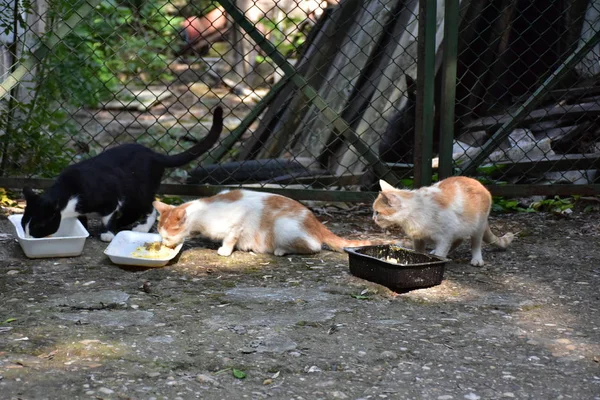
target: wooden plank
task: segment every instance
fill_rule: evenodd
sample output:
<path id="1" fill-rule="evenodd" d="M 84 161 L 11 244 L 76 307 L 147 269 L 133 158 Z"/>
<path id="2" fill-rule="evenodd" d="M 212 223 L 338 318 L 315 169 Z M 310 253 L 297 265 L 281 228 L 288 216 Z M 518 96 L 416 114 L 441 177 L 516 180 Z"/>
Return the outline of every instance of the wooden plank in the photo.
<path id="1" fill-rule="evenodd" d="M 346 0 L 341 3 L 339 7 L 331 11 L 331 16 L 325 23 L 314 39 L 314 44 L 309 47 L 303 57 L 297 72 L 304 76 L 309 84 L 316 88 L 321 88 L 325 83 L 334 59 L 343 42 L 347 37 L 347 32 L 352 26 L 355 16 L 362 4 L 362 0 Z M 297 138 L 298 132 L 302 132 L 302 124 L 306 115 L 311 109 L 310 100 L 300 91 L 296 91 L 285 109 L 278 117 L 271 128 L 273 132 L 271 141 L 255 156 L 259 158 L 276 158 L 282 156 L 285 151 L 289 149 Z"/>
<path id="2" fill-rule="evenodd" d="M 494 178 L 498 178 L 510 176 L 525 176 L 529 174 L 542 174 L 547 172 L 579 170 L 600 169 L 600 153 L 590 153 L 588 154 L 569 154 L 548 156 L 541 160 L 529 160 L 516 163 L 512 162 L 499 162 L 483 165 L 478 168 L 478 172 Z"/>
<path id="3" fill-rule="evenodd" d="M 277 127 L 281 120 L 288 120 L 298 113 L 296 104 L 300 99 L 303 105 L 308 101 L 291 81 L 288 81 L 273 102 L 274 106 L 268 108 L 259 125 L 250 138 L 243 143 L 236 160 L 241 161 L 257 158 L 265 143 L 279 141 L 278 137 L 281 133 L 286 134 L 287 130 L 278 130 Z M 318 49 L 336 45 L 334 41 L 324 40 L 323 35 L 327 39 L 334 34 L 336 28 L 332 28 L 334 19 L 339 16 L 341 12 L 334 13 L 332 9 L 327 9 L 323 16 L 311 30 L 307 38 L 306 50 L 296 65 L 297 72 L 306 76 L 314 65 L 309 62 L 313 55 L 318 56 L 330 56 L 330 52 L 320 53 Z M 275 155 L 267 154 L 261 158 L 279 158 L 280 154 Z M 356 3 L 356 0 L 343 2 L 343 4 Z M 324 65 L 330 65 L 325 60 Z M 318 82 L 311 81 L 313 85 Z"/>
<path id="4" fill-rule="evenodd" d="M 350 121 L 351 125 L 371 148 L 376 148 L 384 131 L 388 125 L 387 119 L 381 117 L 385 114 L 390 116 L 396 112 L 395 103 L 404 96 L 405 88 L 404 74 L 410 69 L 415 76 L 416 62 L 416 48 L 413 44 L 415 39 L 411 34 L 415 27 L 416 21 L 415 13 L 418 8 L 418 0 L 406 0 L 397 4 L 380 40 L 378 47 L 373 53 L 368 63 L 369 68 L 364 71 L 357 86 L 344 109 L 343 115 Z M 318 159 L 338 175 L 346 172 L 361 173 L 365 166 L 359 160 L 359 154 L 347 143 L 330 135 L 327 145 L 322 150 Z"/>
<path id="5" fill-rule="evenodd" d="M 281 80 L 277 82 L 265 96 L 253 107 L 251 111 L 232 132 L 221 141 L 217 148 L 206 153 L 198 159 L 198 163 L 212 164 L 221 161 L 223 158 L 239 140 L 241 137 L 264 110 L 267 107 L 273 102 L 284 87 L 289 84 L 289 78 L 285 75 Z"/>
<path id="6" fill-rule="evenodd" d="M 461 165 L 460 174 L 468 175 L 475 171 L 478 166 L 510 135 L 514 128 L 522 124 L 523 119 L 527 118 L 543 100 L 548 92 L 554 88 L 574 66 L 584 58 L 600 41 L 600 30 L 598 30 L 572 53 L 555 69 L 550 73 L 544 81 L 524 103 L 517 108 L 513 115 L 494 132 L 490 138 L 481 148 L 481 152 L 471 160 Z"/>
<path id="7" fill-rule="evenodd" d="M 584 116 L 593 117 L 600 115 L 600 104 L 596 103 L 583 103 L 572 105 L 557 105 L 535 110 L 531 112 L 521 120 L 517 127 L 521 126 L 525 126 L 531 123 L 551 120 L 560 118 L 577 119 Z M 504 114 L 491 116 L 470 122 L 462 129 L 461 133 L 484 130 L 495 130 L 513 119 L 512 113 L 508 112 Z"/>
<path id="8" fill-rule="evenodd" d="M 342 112 L 352 92 L 351 88 L 355 87 L 381 35 L 386 22 L 391 16 L 391 11 L 398 0 L 393 0 L 387 4 L 376 0 L 366 0 L 359 9 L 357 14 L 339 51 L 334 59 L 326 77 L 327 84 L 317 89 L 319 94 L 333 111 L 337 113 Z M 320 113 L 317 107 L 313 107 L 305 116 L 296 133 L 298 138 L 292 150 L 293 155 L 309 156 L 321 153 L 333 131 L 333 127 L 329 120 L 320 117 Z"/>
<path id="9" fill-rule="evenodd" d="M 581 87 L 576 87 L 561 89 L 554 90 L 548 93 L 548 100 L 552 101 L 557 102 L 561 100 L 566 101 L 571 101 L 574 99 L 583 99 L 589 97 L 600 96 L 600 86 L 585 86 Z M 520 103 L 526 100 L 531 94 L 525 94 L 525 95 L 513 97 L 512 101 L 515 103 Z"/>
<path id="10" fill-rule="evenodd" d="M 243 28 L 255 41 L 274 61 L 303 93 L 320 112 L 325 119 L 345 136 L 347 140 L 351 141 L 364 159 L 369 163 L 373 165 L 374 170 L 381 176 L 386 176 L 392 185 L 399 181 L 397 177 L 381 162 L 377 156 L 348 125 L 327 103 L 319 94 L 316 89 L 309 85 L 305 78 L 298 74 L 296 70 L 276 48 L 271 42 L 267 41 L 265 37 L 249 22 L 230 0 L 219 0 L 226 10 Z"/>
<path id="11" fill-rule="evenodd" d="M 563 184 L 541 185 L 512 184 L 510 185 L 490 185 L 486 186 L 493 196 L 512 197 L 517 197 L 533 195 L 554 196 L 570 196 L 574 195 L 591 196 L 595 196 L 600 195 L 600 185 L 598 184 L 581 185 Z"/>

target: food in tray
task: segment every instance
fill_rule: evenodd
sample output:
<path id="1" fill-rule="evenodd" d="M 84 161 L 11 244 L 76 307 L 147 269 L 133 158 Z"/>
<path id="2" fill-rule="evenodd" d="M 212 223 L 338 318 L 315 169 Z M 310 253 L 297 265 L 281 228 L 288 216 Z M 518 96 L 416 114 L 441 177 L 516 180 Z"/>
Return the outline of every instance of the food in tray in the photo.
<path id="1" fill-rule="evenodd" d="M 137 248 L 130 254 L 134 257 L 138 258 L 157 259 L 161 259 L 170 257 L 173 251 L 170 247 L 163 246 L 161 242 L 147 242 Z"/>

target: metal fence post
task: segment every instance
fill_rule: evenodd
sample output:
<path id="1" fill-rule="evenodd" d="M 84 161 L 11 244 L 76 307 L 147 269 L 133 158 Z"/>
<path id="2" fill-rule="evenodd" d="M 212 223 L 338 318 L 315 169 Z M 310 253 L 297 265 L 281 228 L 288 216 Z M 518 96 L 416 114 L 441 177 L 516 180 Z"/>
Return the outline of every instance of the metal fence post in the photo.
<path id="1" fill-rule="evenodd" d="M 439 167 L 438 172 L 440 180 L 453 175 L 453 163 L 452 154 L 454 134 L 454 125 L 457 63 L 458 32 L 459 22 L 459 0 L 445 0 L 445 7 L 444 29 L 443 50 L 443 69 L 440 111 L 440 122 Z"/>
<path id="2" fill-rule="evenodd" d="M 437 0 L 419 0 L 419 11 L 417 76 L 417 93 L 414 164 L 414 188 L 430 185 L 432 176 L 432 156 L 434 113 L 435 54 L 436 16 Z"/>

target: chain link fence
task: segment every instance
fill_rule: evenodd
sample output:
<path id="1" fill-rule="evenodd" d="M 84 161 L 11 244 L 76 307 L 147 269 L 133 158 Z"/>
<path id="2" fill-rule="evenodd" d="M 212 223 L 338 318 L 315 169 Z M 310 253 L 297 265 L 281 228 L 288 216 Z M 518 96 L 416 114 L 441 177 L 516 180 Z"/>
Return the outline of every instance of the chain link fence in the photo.
<path id="1" fill-rule="evenodd" d="M 600 133 L 597 121 L 599 88 L 598 83 L 599 62 L 598 33 L 600 29 L 600 1 L 526 1 L 506 0 L 502 1 L 473 1 L 462 7 L 458 44 L 455 122 L 455 137 L 453 158 L 460 172 L 476 175 L 491 182 L 522 185 L 521 194 L 534 193 L 536 184 L 546 186 L 545 194 L 560 193 L 596 193 L 600 151 Z M 563 184 L 576 185 L 567 189 Z M 484 147 L 486 152 L 479 154 Z"/>
<path id="2" fill-rule="evenodd" d="M 192 146 L 207 133 L 212 121 L 211 111 L 218 105 L 225 107 L 225 129 L 217 146 L 184 168 L 167 171 L 161 191 L 173 194 L 201 195 L 213 193 L 224 186 L 245 186 L 284 193 L 297 198 L 349 201 L 370 199 L 381 178 L 409 188 L 414 182 L 414 160 L 438 166 L 437 154 L 452 159 L 453 172 L 477 176 L 499 194 L 535 193 L 534 185 L 552 188 L 567 182 L 571 191 L 599 192 L 595 185 L 600 142 L 596 125 L 599 61 L 600 1 L 561 1 L 473 0 L 460 2 L 460 18 L 448 28 L 459 38 L 456 55 L 456 99 L 445 98 L 457 107 L 443 107 L 442 75 L 448 66 L 443 61 L 452 49 L 443 47 L 444 1 L 427 1 L 435 35 L 431 36 L 435 76 L 417 78 L 419 2 L 411 0 L 277 0 L 208 1 L 204 0 L 54 1 L 23 2 L 2 0 L 0 57 L 0 187 L 45 187 L 66 167 L 122 143 L 137 142 L 163 153 L 175 154 Z M 434 158 L 422 157 L 420 144 L 419 119 L 434 121 L 431 139 Z M 434 81 L 436 105 L 434 112 L 420 111 L 418 105 L 428 95 L 417 82 Z M 440 114 L 454 110 L 453 129 L 441 129 Z M 441 136 L 452 139 L 452 148 L 440 148 Z"/>

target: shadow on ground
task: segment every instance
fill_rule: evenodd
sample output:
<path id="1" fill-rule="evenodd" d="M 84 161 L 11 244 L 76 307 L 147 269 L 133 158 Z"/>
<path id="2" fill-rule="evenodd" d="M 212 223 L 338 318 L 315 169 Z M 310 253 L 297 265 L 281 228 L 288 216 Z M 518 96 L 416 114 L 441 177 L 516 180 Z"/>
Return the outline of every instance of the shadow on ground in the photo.
<path id="1" fill-rule="evenodd" d="M 275 257 L 236 252 L 229 259 L 216 256 L 216 244 L 198 240 L 188 241 L 176 263 L 157 269 L 124 268 L 113 265 L 102 253 L 106 245 L 93 236 L 87 241 L 83 255 L 72 259 L 27 260 L 13 237 L 0 237 L 0 330 L 0 389 L 3 398 L 260 399 L 471 399 L 600 399 L 600 228 L 597 214 L 577 214 L 566 219 L 544 214 L 519 214 L 492 218 L 495 232 L 520 231 L 522 236 L 505 252 L 484 251 L 485 268 L 470 267 L 468 248 L 459 248 L 441 286 L 399 294 L 349 275 L 346 255 L 324 251 L 318 255 Z M 384 237 L 380 229 L 371 224 L 367 207 L 354 212 L 320 216 L 334 232 L 351 237 Z M 0 217 L 0 233 L 13 233 L 5 217 Z"/>

